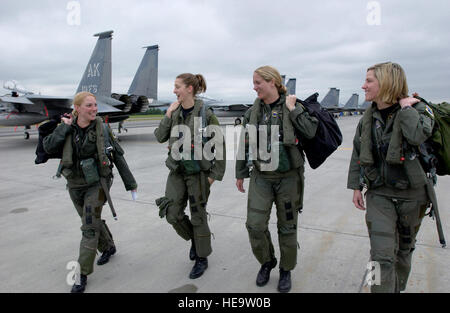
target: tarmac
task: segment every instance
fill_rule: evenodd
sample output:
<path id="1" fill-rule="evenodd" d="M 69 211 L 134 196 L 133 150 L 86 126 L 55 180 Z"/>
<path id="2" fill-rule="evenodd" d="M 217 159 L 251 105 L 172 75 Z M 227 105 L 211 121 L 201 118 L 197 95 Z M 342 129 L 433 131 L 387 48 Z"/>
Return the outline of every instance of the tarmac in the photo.
<path id="1" fill-rule="evenodd" d="M 208 259 L 209 267 L 201 278 L 191 280 L 188 276 L 194 262 L 188 259 L 190 244 L 179 237 L 165 219 L 159 217 L 155 200 L 164 194 L 168 170 L 164 163 L 167 153 L 167 144 L 158 144 L 153 133 L 158 121 L 125 122 L 128 132 L 119 134 L 120 142 L 126 153 L 125 157 L 138 183 L 138 198 L 135 202 L 126 190 L 115 168 L 115 180 L 111 193 L 118 216 L 118 221 L 113 220 L 108 204 L 104 206 L 102 216 L 107 222 L 113 234 L 117 251 L 108 264 L 94 267 L 94 273 L 89 276 L 86 292 L 91 293 L 276 293 L 279 275 L 277 267 L 272 271 L 271 278 L 266 286 L 257 288 L 255 281 L 260 265 L 252 254 L 245 225 L 246 217 L 247 193 L 243 194 L 236 190 L 234 174 L 234 161 L 229 159 L 223 181 L 213 183 L 207 209 L 210 215 L 209 223 L 213 236 L 212 242 L 213 252 Z M 30 140 L 24 140 L 20 129 L 15 132 L 13 128 L 0 128 L 0 293 L 68 293 L 72 287 L 66 282 L 73 272 L 70 262 L 77 261 L 81 235 L 79 218 L 66 190 L 65 178 L 53 179 L 59 160 L 49 160 L 46 164 L 34 165 L 35 149 L 38 141 L 36 130 L 32 128 Z M 355 129 L 360 116 L 347 116 L 337 119 L 344 138 L 343 144 L 322 166 L 314 171 L 306 164 L 304 208 L 299 217 L 298 234 L 299 248 L 297 266 L 292 272 L 292 293 L 366 293 L 370 290 L 365 282 L 370 248 L 364 212 L 356 209 L 352 203 L 352 191 L 345 188 Z M 450 291 L 450 251 L 440 247 L 434 219 L 425 217 L 418 235 L 411 273 L 406 293 L 446 293 Z M 450 237 L 450 177 L 438 177 L 437 193 L 444 234 Z M 275 213 L 269 223 L 277 259 L 279 255 Z M 248 179 L 243 186 L 248 190 Z M 228 123 L 231 119 L 219 119 Z"/>

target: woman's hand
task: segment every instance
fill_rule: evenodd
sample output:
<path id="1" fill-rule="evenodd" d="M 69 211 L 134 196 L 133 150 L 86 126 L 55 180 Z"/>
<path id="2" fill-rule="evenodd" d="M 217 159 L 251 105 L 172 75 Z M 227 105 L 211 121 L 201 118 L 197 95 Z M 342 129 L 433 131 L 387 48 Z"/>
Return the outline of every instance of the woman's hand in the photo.
<path id="1" fill-rule="evenodd" d="M 61 121 L 67 125 L 71 125 L 73 121 L 73 115 L 71 114 L 65 114 L 61 117 Z"/>
<path id="2" fill-rule="evenodd" d="M 167 110 L 166 115 L 167 117 L 171 118 L 171 116 L 173 112 L 174 111 L 179 107 L 180 103 L 179 101 L 176 101 L 172 103 Z"/>
<path id="3" fill-rule="evenodd" d="M 295 108 L 295 104 L 297 100 L 297 97 L 294 95 L 288 95 L 286 98 L 286 107 L 287 107 L 289 111 L 293 111 Z"/>
<path id="4" fill-rule="evenodd" d="M 208 181 L 210 185 L 211 186 L 214 182 L 215 180 L 212 178 L 208 177 Z"/>
<path id="5" fill-rule="evenodd" d="M 243 193 L 245 193 L 245 190 L 243 186 L 244 180 L 245 179 L 237 179 L 236 181 L 236 185 L 238 190 Z"/>
<path id="6" fill-rule="evenodd" d="M 136 201 L 138 197 L 137 193 L 137 189 L 133 190 L 131 190 L 131 194 L 133 202 L 134 201 Z"/>
<path id="7" fill-rule="evenodd" d="M 419 102 L 420 102 L 420 100 L 416 98 L 412 97 L 408 97 L 406 98 L 400 99 L 399 103 L 400 103 L 401 108 L 405 108 L 406 107 L 411 106 Z"/>
<path id="8" fill-rule="evenodd" d="M 364 202 L 362 194 L 363 193 L 359 190 L 354 190 L 353 201 L 354 204 L 356 208 L 357 208 L 364 211 L 365 209 L 366 211 L 365 205 L 364 207 Z"/>

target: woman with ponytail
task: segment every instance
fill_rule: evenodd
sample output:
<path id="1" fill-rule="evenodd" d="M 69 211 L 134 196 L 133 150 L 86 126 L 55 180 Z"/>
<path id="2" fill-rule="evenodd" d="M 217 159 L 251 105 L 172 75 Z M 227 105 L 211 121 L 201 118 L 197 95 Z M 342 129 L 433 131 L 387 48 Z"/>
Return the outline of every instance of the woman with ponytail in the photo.
<path id="1" fill-rule="evenodd" d="M 197 98 L 198 94 L 206 91 L 206 81 L 201 74 L 194 75 L 189 73 L 177 75 L 174 86 L 174 93 L 177 97 L 176 101 L 171 104 L 155 133 L 158 142 L 163 143 L 169 140 L 169 151 L 166 165 L 170 171 L 166 186 L 165 197 L 158 198 L 156 202 L 160 209 L 160 217 L 166 217 L 168 223 L 172 225 L 178 235 L 187 241 L 191 240 L 191 247 L 189 255 L 190 260 L 196 261 L 189 275 L 191 279 L 199 278 L 208 267 L 207 257 L 212 253 L 211 242 L 211 233 L 207 221 L 207 213 L 206 208 L 211 186 L 215 180 L 221 181 L 224 175 L 226 162 L 225 153 L 225 146 L 217 118 L 210 109 L 206 109 L 206 114 L 201 114 L 204 105 L 203 101 Z M 206 117 L 206 125 L 215 125 L 214 137 L 221 143 L 220 147 L 215 145 L 216 152 L 213 160 L 205 158 L 203 148 L 204 140 L 196 140 L 195 135 L 202 124 L 198 125 L 193 121 L 197 118 L 202 118 Z M 188 144 L 180 147 L 175 144 L 182 139 L 187 139 Z M 189 199 L 191 219 L 184 213 Z M 202 155 L 194 155 L 194 151 L 201 150 Z M 181 130 L 189 130 L 182 134 Z M 184 152 L 179 159 L 180 152 Z"/>

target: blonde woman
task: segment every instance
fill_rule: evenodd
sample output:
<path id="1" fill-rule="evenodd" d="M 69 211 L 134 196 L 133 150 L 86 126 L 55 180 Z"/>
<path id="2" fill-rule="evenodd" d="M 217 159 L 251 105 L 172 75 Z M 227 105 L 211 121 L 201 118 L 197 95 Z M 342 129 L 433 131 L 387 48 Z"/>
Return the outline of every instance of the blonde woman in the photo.
<path id="1" fill-rule="evenodd" d="M 378 262 L 381 271 L 380 284 L 371 285 L 371 292 L 399 292 L 405 290 L 411 267 L 412 254 L 415 248 L 416 236 L 429 201 L 426 190 L 427 178 L 419 160 L 418 146 L 430 137 L 434 123 L 433 115 L 425 103 L 408 96 L 408 88 L 405 72 L 399 64 L 388 62 L 377 64 L 368 68 L 365 81 L 362 88 L 365 92 L 365 100 L 373 102 L 371 106 L 366 110 L 357 127 L 353 142 L 353 150 L 349 170 L 347 188 L 354 190 L 353 201 L 356 208 L 366 211 L 366 219 L 371 245 L 371 261 Z M 363 187 L 367 188 L 366 199 L 367 206 L 365 205 L 362 193 Z"/>
<path id="2" fill-rule="evenodd" d="M 286 95 L 286 87 L 282 85 L 281 75 L 274 67 L 264 66 L 255 70 L 253 74 L 253 83 L 257 96 L 254 104 L 246 113 L 244 117 L 244 127 L 254 127 L 259 129 L 266 125 L 268 131 L 266 140 L 262 140 L 260 132 L 256 145 L 258 149 L 269 151 L 270 147 L 260 147 L 264 142 L 273 147 L 276 142 L 271 142 L 272 134 L 277 129 L 272 126 L 278 126 L 279 133 L 273 134 L 279 144 L 279 161 L 276 169 L 266 169 L 265 161 L 259 156 L 252 161 L 253 165 L 250 173 L 248 165 L 248 152 L 245 160 L 236 160 L 236 187 L 241 192 L 245 192 L 243 185 L 244 179 L 250 177 L 246 225 L 253 253 L 261 266 L 256 279 L 256 285 L 260 287 L 266 285 L 269 280 L 271 270 L 276 266 L 277 261 L 268 226 L 271 210 L 274 203 L 276 207 L 278 234 L 280 249 L 280 273 L 278 287 L 279 292 L 289 292 L 291 288 L 291 271 L 295 268 L 297 261 L 297 241 L 298 215 L 302 208 L 304 184 L 304 158 L 297 146 L 297 140 L 314 137 L 318 124 L 318 120 L 305 111 L 304 107 L 296 101 L 296 95 Z M 301 138 L 296 138 L 296 133 L 301 134 Z"/>
<path id="3" fill-rule="evenodd" d="M 61 172 L 66 179 L 70 197 L 81 219 L 82 226 L 81 228 L 82 236 L 78 261 L 80 265 L 80 280 L 73 285 L 71 292 L 76 293 L 84 292 L 87 282 L 87 276 L 93 272 L 93 264 L 98 249 L 102 254 L 96 264 L 102 265 L 107 263 L 112 255 L 116 253 L 116 247 L 111 233 L 105 221 L 101 219 L 102 208 L 107 200 L 106 196 L 112 184 L 112 168 L 115 163 L 127 191 L 136 192 L 137 184 L 123 156 L 124 152 L 113 136 L 108 126 L 104 125 L 102 119 L 97 116 L 97 105 L 95 96 L 87 92 L 80 92 L 74 96 L 74 110 L 72 114 L 62 117 L 62 123 L 48 136 L 44 140 L 44 148 L 47 153 L 62 153 Z M 102 186 L 108 188 L 106 193 Z"/>

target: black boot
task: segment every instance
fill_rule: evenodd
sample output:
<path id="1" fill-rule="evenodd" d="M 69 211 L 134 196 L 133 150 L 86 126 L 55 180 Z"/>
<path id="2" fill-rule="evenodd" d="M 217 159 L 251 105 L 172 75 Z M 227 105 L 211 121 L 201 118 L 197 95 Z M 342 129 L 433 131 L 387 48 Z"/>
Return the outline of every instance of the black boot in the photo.
<path id="1" fill-rule="evenodd" d="M 280 276 L 278 286 L 278 291 L 284 293 L 286 293 L 290 291 L 291 287 L 291 275 L 290 271 L 284 271 L 284 270 L 280 268 Z"/>
<path id="2" fill-rule="evenodd" d="M 87 275 L 80 274 L 80 285 L 74 284 L 71 290 L 71 293 L 83 293 L 87 284 Z"/>
<path id="3" fill-rule="evenodd" d="M 271 261 L 267 262 L 262 265 L 260 270 L 258 273 L 256 281 L 256 285 L 260 287 L 266 285 L 270 278 L 270 274 L 271 270 L 275 267 L 277 263 L 277 259 L 275 258 L 274 257 Z"/>
<path id="4" fill-rule="evenodd" d="M 203 275 L 204 271 L 206 270 L 208 266 L 208 262 L 207 258 L 199 257 L 197 257 L 194 265 L 190 273 L 189 278 L 194 279 L 195 279 Z"/>
<path id="5" fill-rule="evenodd" d="M 110 257 L 116 253 L 116 249 L 115 246 L 114 246 L 103 252 L 103 253 L 99 259 L 98 258 L 97 265 L 103 265 L 109 262 Z"/>
<path id="6" fill-rule="evenodd" d="M 195 260 L 197 257 L 195 245 L 194 241 L 192 238 L 192 242 L 190 250 L 189 255 L 190 260 Z"/>

